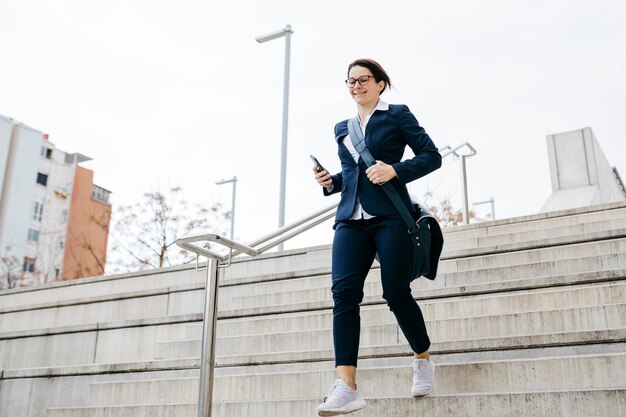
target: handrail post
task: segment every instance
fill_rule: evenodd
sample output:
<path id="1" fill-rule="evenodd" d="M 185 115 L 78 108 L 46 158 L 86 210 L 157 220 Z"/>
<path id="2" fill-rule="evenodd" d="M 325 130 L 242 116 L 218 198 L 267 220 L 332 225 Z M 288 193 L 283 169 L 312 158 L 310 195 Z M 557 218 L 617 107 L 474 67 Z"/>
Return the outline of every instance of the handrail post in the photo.
<path id="1" fill-rule="evenodd" d="M 219 259 L 209 259 L 210 265 L 207 269 L 207 274 L 205 292 L 205 299 L 203 323 L 202 350 L 200 368 L 199 395 L 198 410 L 197 417 L 211 417 L 212 411 L 213 378 L 214 374 L 215 358 L 216 325 L 217 321 L 217 306 L 220 268 L 218 268 Z"/>
<path id="2" fill-rule="evenodd" d="M 463 221 L 465 224 L 469 224 L 469 208 L 468 197 L 467 182 L 466 165 L 466 161 L 467 155 L 460 155 L 461 162 L 462 180 L 462 200 L 463 208 Z"/>

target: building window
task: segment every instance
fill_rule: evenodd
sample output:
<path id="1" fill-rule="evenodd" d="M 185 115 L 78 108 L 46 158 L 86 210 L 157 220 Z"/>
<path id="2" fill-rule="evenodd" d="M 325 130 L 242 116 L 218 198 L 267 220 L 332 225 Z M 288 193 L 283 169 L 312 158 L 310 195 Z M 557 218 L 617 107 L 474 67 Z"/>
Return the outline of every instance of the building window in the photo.
<path id="1" fill-rule="evenodd" d="M 42 186 L 47 186 L 48 176 L 48 175 L 42 173 L 38 173 L 37 176 L 37 184 L 44 185 Z"/>
<path id="2" fill-rule="evenodd" d="M 35 265 L 36 259 L 34 258 L 25 257 L 24 260 L 23 267 L 23 271 L 26 272 L 34 272 L 35 270 Z"/>
<path id="3" fill-rule="evenodd" d="M 111 192 L 103 188 L 96 185 L 93 186 L 92 197 L 94 199 L 103 202 L 108 203 Z"/>
<path id="4" fill-rule="evenodd" d="M 32 216 L 32 220 L 39 222 L 43 221 L 42 220 L 43 208 L 43 203 L 37 202 L 35 202 L 34 205 Z"/>
<path id="5" fill-rule="evenodd" d="M 28 240 L 31 241 L 35 241 L 35 242 L 39 240 L 39 230 L 29 228 L 28 233 Z"/>
<path id="6" fill-rule="evenodd" d="M 41 157 L 43 157 L 47 159 L 52 159 L 52 154 L 53 150 L 42 145 L 40 153 Z"/>

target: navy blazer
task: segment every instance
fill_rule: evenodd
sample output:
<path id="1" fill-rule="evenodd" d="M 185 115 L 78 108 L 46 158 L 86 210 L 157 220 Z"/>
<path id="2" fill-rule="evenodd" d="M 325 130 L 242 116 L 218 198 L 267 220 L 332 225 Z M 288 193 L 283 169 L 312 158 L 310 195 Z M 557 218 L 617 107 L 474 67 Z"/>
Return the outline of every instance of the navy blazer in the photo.
<path id="1" fill-rule="evenodd" d="M 406 105 L 390 105 L 388 110 L 377 110 L 370 116 L 365 133 L 365 143 L 375 160 L 380 160 L 394 167 L 398 176 L 390 181 L 408 207 L 412 207 L 406 184 L 424 176 L 440 167 L 442 158 L 437 148 Z M 333 190 L 329 193 L 324 186 L 323 190 L 325 195 L 330 195 L 341 191 L 341 199 L 336 213 L 335 222 L 350 219 L 355 207 L 357 195 L 364 210 L 371 215 L 380 216 L 400 215 L 381 187 L 372 183 L 365 173 L 367 166 L 360 156 L 357 164 L 343 142 L 348 134 L 348 120 L 343 120 L 335 125 L 335 137 L 338 144 L 338 155 L 341 162 L 342 171 L 331 176 L 333 183 Z M 401 162 L 406 146 L 410 147 L 415 154 L 413 158 Z"/>

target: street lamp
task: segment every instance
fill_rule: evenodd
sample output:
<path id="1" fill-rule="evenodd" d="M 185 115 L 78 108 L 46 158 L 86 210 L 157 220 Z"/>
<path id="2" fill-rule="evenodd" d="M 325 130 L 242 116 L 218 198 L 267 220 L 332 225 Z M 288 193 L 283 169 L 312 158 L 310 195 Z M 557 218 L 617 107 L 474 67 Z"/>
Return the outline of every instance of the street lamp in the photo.
<path id="1" fill-rule="evenodd" d="M 235 209 L 236 189 L 236 185 L 237 179 L 235 175 L 234 177 L 230 179 L 226 179 L 219 181 L 214 184 L 219 185 L 220 185 L 228 183 L 232 183 L 233 185 L 232 197 L 231 212 L 231 218 L 230 239 L 234 241 L 234 229 Z"/>
<path id="2" fill-rule="evenodd" d="M 284 29 L 254 38 L 258 43 L 262 43 L 276 39 L 281 37 L 285 37 L 285 51 L 284 74 L 283 103 L 282 137 L 281 146 L 281 159 L 280 182 L 279 209 L 279 228 L 285 225 L 285 205 L 286 183 L 286 170 L 287 148 L 288 116 L 290 57 L 290 38 L 293 31 L 290 25 L 286 25 Z M 278 245 L 278 250 L 283 250 L 283 244 Z"/>

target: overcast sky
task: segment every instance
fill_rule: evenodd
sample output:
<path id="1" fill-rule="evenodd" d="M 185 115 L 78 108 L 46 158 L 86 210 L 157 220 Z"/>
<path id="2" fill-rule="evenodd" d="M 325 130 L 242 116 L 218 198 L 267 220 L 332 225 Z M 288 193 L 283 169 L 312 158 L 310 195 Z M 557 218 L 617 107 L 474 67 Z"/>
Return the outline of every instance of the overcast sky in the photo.
<path id="1" fill-rule="evenodd" d="M 623 0 L 430 1 L 283 1 L 113 0 L 105 2 L 70 0 L 0 0 L 0 113 L 49 134 L 51 142 L 64 151 L 88 154 L 97 184 L 112 191 L 112 205 L 133 203 L 145 192 L 181 185 L 190 201 L 208 204 L 219 201 L 229 208 L 231 185 L 215 186 L 216 180 L 238 176 L 235 236 L 245 243 L 277 227 L 284 53 L 284 39 L 258 44 L 254 37 L 293 25 L 286 217 L 287 223 L 338 200 L 338 195 L 324 199 L 311 174 L 310 152 L 332 172 L 340 170 L 333 134 L 334 123 L 355 115 L 355 107 L 343 82 L 348 62 L 361 57 L 375 58 L 386 68 L 396 88 L 382 98 L 391 103 L 406 103 L 439 147 L 470 141 L 479 153 L 467 161 L 470 203 L 494 197 L 497 219 L 536 213 L 551 193 L 546 135 L 591 126 L 610 163 L 626 174 L 626 6 Z M 410 186 L 417 198 L 428 190 L 452 199 L 460 209 L 460 162 L 446 157 L 442 170 Z M 332 233 L 330 222 L 287 247 L 331 243 Z M 482 217 L 490 211 L 486 204 L 476 208 Z"/>

